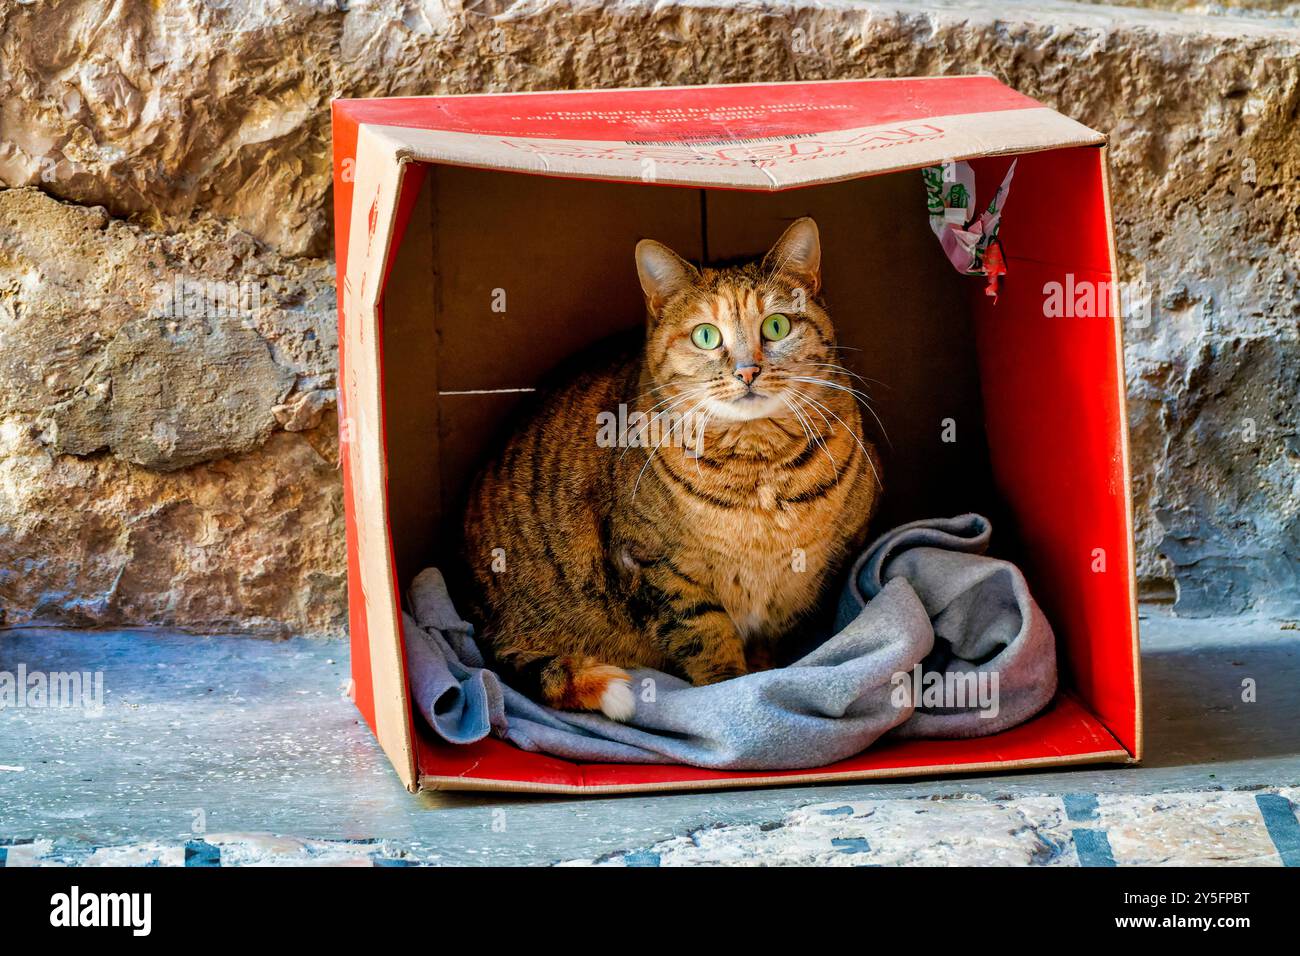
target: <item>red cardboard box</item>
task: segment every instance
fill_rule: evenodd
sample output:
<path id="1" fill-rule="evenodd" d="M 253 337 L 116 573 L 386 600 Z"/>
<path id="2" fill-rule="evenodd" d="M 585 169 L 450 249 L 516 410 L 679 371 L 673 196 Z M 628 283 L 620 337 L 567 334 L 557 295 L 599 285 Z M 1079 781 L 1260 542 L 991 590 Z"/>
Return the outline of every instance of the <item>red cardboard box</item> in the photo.
<path id="1" fill-rule="evenodd" d="M 339 290 L 341 427 L 355 701 L 407 787 L 598 793 L 827 781 L 1138 760 L 1141 750 L 1141 710 L 1122 344 L 1104 137 L 987 77 L 959 77 L 336 101 L 333 105 L 335 221 Z M 824 287 L 853 371 L 884 383 L 875 400 L 890 440 L 882 444 L 887 490 L 877 530 L 916 518 L 979 511 L 994 518 L 996 554 L 1018 561 L 1057 633 L 1062 689 L 1047 711 L 1013 730 L 981 739 L 886 741 L 830 767 L 782 772 L 717 772 L 682 766 L 582 764 L 519 750 L 497 739 L 455 748 L 434 737 L 412 707 L 406 680 L 399 597 L 418 570 L 445 561 L 458 519 L 453 505 L 491 438 L 544 373 L 595 340 L 645 321 L 632 255 L 639 238 L 655 237 L 694 261 L 763 253 L 793 217 L 812 214 L 822 230 Z M 1018 165 L 1000 226 L 1007 271 L 995 302 L 981 278 L 957 274 L 930 229 L 920 168 L 958 159 L 972 164 L 981 201 L 991 198 L 1015 156 Z M 1075 310 L 1044 306 L 1053 285 L 1096 292 L 1094 307 Z"/>

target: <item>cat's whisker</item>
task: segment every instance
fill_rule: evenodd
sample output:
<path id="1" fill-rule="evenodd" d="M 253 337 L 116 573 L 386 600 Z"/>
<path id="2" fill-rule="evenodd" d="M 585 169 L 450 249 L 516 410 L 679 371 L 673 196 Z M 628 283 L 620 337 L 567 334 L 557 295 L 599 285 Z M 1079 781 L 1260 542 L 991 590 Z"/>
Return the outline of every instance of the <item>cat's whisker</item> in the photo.
<path id="1" fill-rule="evenodd" d="M 818 378 L 792 376 L 792 380 L 818 385 L 849 394 L 857 400 L 868 412 L 873 417 L 886 441 L 892 447 L 892 441 L 889 437 L 882 420 L 871 406 L 868 395 L 862 391 L 837 383 Z"/>
<path id="2" fill-rule="evenodd" d="M 658 450 L 661 445 L 655 445 L 647 455 L 647 459 L 639 473 L 635 482 L 630 501 L 635 502 L 636 495 L 639 488 L 640 482 L 646 470 L 649 466 Z"/>
<path id="3" fill-rule="evenodd" d="M 676 393 L 668 398 L 664 399 L 645 409 L 643 413 L 647 414 L 660 406 L 679 398 L 692 396 L 709 389 L 710 385 L 701 385 Z"/>
<path id="4" fill-rule="evenodd" d="M 798 438 L 797 434 L 785 427 L 785 419 L 780 419 L 775 417 L 770 420 L 776 427 L 781 429 L 781 433 L 786 434 L 791 438 Z M 811 439 L 808 432 L 807 434 L 807 429 L 802 427 L 803 423 L 799 419 L 796 413 L 796 422 L 800 427 L 803 437 Z M 788 389 L 783 388 L 783 392 L 776 397 L 785 402 L 785 393 Z M 788 401 L 786 406 L 789 407 Z"/>
<path id="5" fill-rule="evenodd" d="M 846 429 L 857 444 L 873 473 L 878 487 L 883 487 L 883 484 L 873 462 L 862 441 L 854 431 L 832 410 L 810 396 L 804 395 L 805 400 L 813 403 L 840 422 Z"/>
<path id="6" fill-rule="evenodd" d="M 798 364 L 800 368 L 813 368 L 813 367 L 830 369 L 835 372 L 847 375 L 857 379 L 865 384 L 881 385 L 883 387 L 887 387 L 883 382 L 863 376 L 850 370 L 843 366 L 831 363 L 824 363 L 807 362 Z"/>
<path id="7" fill-rule="evenodd" d="M 824 441 L 811 426 L 805 423 L 805 417 L 788 398 L 783 394 L 782 399 L 796 416 L 800 423 L 810 443 L 818 445 L 830 461 L 834 470 L 837 483 L 839 479 L 840 474 L 836 460 L 830 452 Z"/>
<path id="8" fill-rule="evenodd" d="M 818 377 L 804 376 L 790 376 L 793 380 L 815 384 L 848 392 L 865 401 L 870 401 L 870 395 L 866 392 L 852 386 Z"/>
<path id="9" fill-rule="evenodd" d="M 653 393 L 669 388 L 680 387 L 679 382 L 673 381 L 653 386 L 649 388 L 644 392 L 636 396 L 632 401 L 633 403 L 649 396 Z"/>
<path id="10" fill-rule="evenodd" d="M 697 474 L 703 480 L 703 476 L 699 464 L 699 460 L 703 454 L 703 448 L 706 437 L 707 427 L 713 413 L 710 411 L 705 414 L 704 419 L 698 430 L 698 439 L 694 457 Z"/>
<path id="11" fill-rule="evenodd" d="M 791 389 L 791 394 L 805 407 L 812 411 L 815 411 L 821 417 L 833 436 L 835 428 L 828 417 L 816 407 L 811 404 L 809 397 L 797 389 Z"/>
<path id="12" fill-rule="evenodd" d="M 671 403 L 656 415 L 647 420 L 636 429 L 636 434 L 639 439 L 649 432 L 658 419 L 700 394 L 710 391 L 709 386 L 700 386 L 658 403 L 642 414 L 647 414 L 665 403 Z M 620 456 L 620 461 L 632 447 L 644 447 L 643 443 L 636 445 L 629 443 Z"/>
<path id="13" fill-rule="evenodd" d="M 658 451 L 666 442 L 662 441 L 652 447 L 645 463 L 639 473 L 633 488 L 631 499 L 634 503 L 639 486 L 641 480 L 646 470 L 650 465 Z M 683 417 L 683 419 L 689 418 L 693 413 L 704 405 L 703 400 L 692 407 Z"/>
<path id="14" fill-rule="evenodd" d="M 780 396 L 782 400 L 790 409 L 808 441 L 810 442 L 814 441 L 814 436 L 808 427 L 800 411 L 790 402 L 788 389 Z"/>
<path id="15" fill-rule="evenodd" d="M 813 434 L 809 429 L 803 416 L 790 400 L 787 394 L 782 394 L 781 399 L 791 411 L 795 417 L 806 439 L 810 443 L 816 442 Z"/>
<path id="16" fill-rule="evenodd" d="M 808 396 L 796 389 L 792 389 L 791 392 L 796 399 L 809 410 L 815 412 L 820 416 L 832 435 L 835 433 L 835 427 L 825 413 L 813 403 Z M 825 442 L 825 436 L 823 436 L 823 445 Z M 812 421 L 810 415 L 808 420 Z"/>
<path id="17" fill-rule="evenodd" d="M 674 396 L 674 404 L 670 405 L 657 415 L 642 422 L 629 434 L 627 443 L 619 457 L 620 462 L 629 450 L 636 447 L 645 447 L 643 439 L 647 436 L 655 422 L 661 416 L 670 412 L 678 405 L 683 404 L 689 400 L 690 396 Z"/>
<path id="18" fill-rule="evenodd" d="M 829 367 L 835 368 L 848 374 L 882 388 L 892 390 L 892 386 L 885 382 L 872 378 L 863 376 L 853 372 L 842 366 L 832 365 L 828 363 L 812 363 L 815 364 L 825 364 Z M 834 345 L 825 347 L 831 350 L 842 350 L 862 352 L 861 348 Z"/>

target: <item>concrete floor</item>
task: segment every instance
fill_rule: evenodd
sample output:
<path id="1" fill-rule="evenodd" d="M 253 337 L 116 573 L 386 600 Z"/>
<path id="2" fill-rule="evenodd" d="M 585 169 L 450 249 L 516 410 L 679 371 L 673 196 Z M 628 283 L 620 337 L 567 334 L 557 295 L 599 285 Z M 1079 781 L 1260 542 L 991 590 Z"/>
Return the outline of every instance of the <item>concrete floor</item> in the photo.
<path id="1" fill-rule="evenodd" d="M 585 799 L 405 793 L 346 697 L 347 644 L 296 639 L 282 642 L 149 631 L 97 632 L 39 629 L 0 630 L 0 673 L 96 671 L 103 674 L 103 709 L 22 708 L 0 709 L 0 865 L 95 863 L 589 864 L 650 865 L 713 863 L 996 863 L 1038 865 L 1178 863 L 1300 864 L 1300 632 L 1293 623 L 1242 619 L 1179 621 L 1154 610 L 1143 614 L 1143 657 L 1149 755 L 1141 767 L 729 792 Z M 1256 681 L 1257 702 L 1242 702 L 1242 681 Z"/>

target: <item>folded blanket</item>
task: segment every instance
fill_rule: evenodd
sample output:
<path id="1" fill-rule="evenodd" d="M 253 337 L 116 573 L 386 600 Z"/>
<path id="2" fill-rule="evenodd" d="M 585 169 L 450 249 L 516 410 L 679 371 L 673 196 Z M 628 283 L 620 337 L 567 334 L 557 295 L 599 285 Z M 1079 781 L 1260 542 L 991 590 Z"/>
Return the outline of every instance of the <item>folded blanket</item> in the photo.
<path id="1" fill-rule="evenodd" d="M 911 737 L 971 737 L 997 732 L 1030 718 L 1049 702 L 1057 687 L 1053 634 L 1016 566 L 984 555 L 992 528 L 984 517 L 974 515 L 914 522 L 883 535 L 857 560 L 840 601 L 834 635 L 791 665 L 701 687 L 649 668 L 632 671 L 636 710 L 629 722 L 619 724 L 599 714 L 559 711 L 540 705 L 504 684 L 485 664 L 469 625 L 457 615 L 439 570 L 426 569 L 413 582 L 404 621 L 411 688 L 420 711 L 436 733 L 451 744 L 472 743 L 492 733 L 520 747 L 579 761 L 686 764 L 713 769 L 774 770 L 822 766 L 857 754 L 886 734 Z"/>

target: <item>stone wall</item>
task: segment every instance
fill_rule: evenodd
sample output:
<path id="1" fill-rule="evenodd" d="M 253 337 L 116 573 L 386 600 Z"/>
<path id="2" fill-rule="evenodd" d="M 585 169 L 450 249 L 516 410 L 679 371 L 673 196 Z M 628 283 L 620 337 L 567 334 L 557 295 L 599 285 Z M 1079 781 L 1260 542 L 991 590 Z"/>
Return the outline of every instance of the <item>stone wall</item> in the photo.
<path id="1" fill-rule="evenodd" d="M 1124 277 L 1150 291 L 1153 309 L 1130 329 L 1128 348 L 1142 580 L 1149 594 L 1177 596 L 1179 610 L 1300 613 L 1300 402 L 1300 135 L 1300 34 L 1288 6 L 1262 0 L 1240 15 L 1213 16 L 1067 3 L 751 2 L 430 0 L 208 4 L 204 1 L 0 3 L 0 183 L 0 256 L 0 603 L 11 624 L 35 619 L 79 624 L 166 623 L 205 629 L 337 631 L 345 625 L 344 563 L 333 417 L 335 345 L 330 237 L 329 99 L 338 97 L 985 72 L 1112 136 L 1116 224 Z M 199 295 L 215 318 L 196 324 L 177 303 Z"/>

